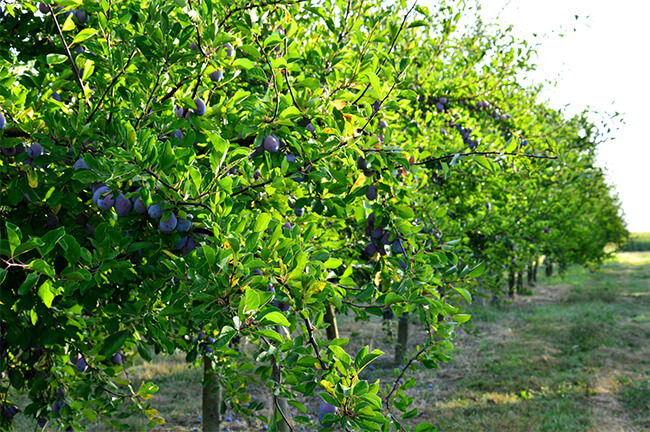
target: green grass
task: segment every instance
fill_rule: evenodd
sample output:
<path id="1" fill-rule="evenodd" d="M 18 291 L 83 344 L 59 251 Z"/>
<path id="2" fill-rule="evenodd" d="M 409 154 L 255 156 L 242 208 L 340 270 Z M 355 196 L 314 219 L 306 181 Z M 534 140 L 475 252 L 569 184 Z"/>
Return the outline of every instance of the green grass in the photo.
<path id="1" fill-rule="evenodd" d="M 453 360 L 436 370 L 417 371 L 418 385 L 404 392 L 413 399 L 420 412 L 410 423 L 428 422 L 436 425 L 439 431 L 641 431 L 650 430 L 650 253 L 620 253 L 595 274 L 580 268 L 569 268 L 563 278 L 542 276 L 529 295 L 516 297 L 511 301 L 472 307 L 472 332 L 458 331 Z M 167 425 L 155 427 L 154 431 L 188 432 L 201 427 L 201 396 L 200 371 L 185 364 L 181 355 L 170 358 L 157 358 L 151 363 L 138 363 L 130 369 L 131 376 L 143 380 L 151 380 L 161 387 L 150 403 L 167 421 Z M 389 326 L 396 335 L 396 319 L 387 325 L 379 319 L 369 323 L 358 323 L 351 317 L 339 316 L 341 337 L 350 337 L 349 351 L 353 353 L 366 344 L 383 350 L 388 355 L 376 362 L 374 370 L 368 370 L 367 378 L 385 383 L 392 382 L 393 370 L 388 358 L 392 356 L 395 338 L 386 334 Z M 262 424 L 258 419 L 247 425 L 242 418 L 227 414 L 240 422 L 226 424 L 232 432 L 259 431 Z M 130 431 L 144 430 L 145 421 L 134 416 L 124 420 Z M 269 407 L 269 391 L 261 384 L 252 393 Z M 18 415 L 18 431 L 34 431 L 34 424 Z M 411 327 L 410 344 L 415 345 L 421 337 L 420 329 L 414 321 Z M 317 412 L 318 399 L 304 401 L 313 419 Z M 100 424 L 88 427 L 90 432 L 107 432 L 112 429 Z M 318 430 L 314 421 L 306 430 Z"/>
<path id="2" fill-rule="evenodd" d="M 517 299 L 511 304 L 484 307 L 474 313 L 474 325 L 479 328 L 478 338 L 466 337 L 458 342 L 466 352 L 470 347 L 473 357 L 463 371 L 451 371 L 450 376 L 460 375 L 451 387 L 444 379 L 436 382 L 444 391 L 432 401 L 433 406 L 426 411 L 441 431 L 453 430 L 498 431 L 640 431 L 650 429 L 650 315 L 650 253 L 622 253 L 596 273 L 574 268 L 569 270 L 564 278 L 543 279 L 533 290 L 533 299 Z"/>

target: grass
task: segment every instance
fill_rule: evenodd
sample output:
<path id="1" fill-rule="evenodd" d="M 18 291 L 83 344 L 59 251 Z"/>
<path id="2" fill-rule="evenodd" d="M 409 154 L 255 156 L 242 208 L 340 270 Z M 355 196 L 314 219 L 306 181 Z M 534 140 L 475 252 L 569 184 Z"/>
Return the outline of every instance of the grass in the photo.
<path id="1" fill-rule="evenodd" d="M 418 384 L 404 393 L 413 398 L 420 413 L 409 423 L 431 422 L 441 431 L 623 431 L 630 432 L 650 430 L 650 253 L 641 253 L 620 253 L 595 274 L 581 268 L 569 268 L 564 278 L 541 278 L 529 295 L 518 296 L 505 302 L 472 307 L 472 328 L 456 333 L 454 360 L 433 371 L 417 371 Z M 166 426 L 157 426 L 154 431 L 186 432 L 201 429 L 200 413 L 201 397 L 200 372 L 184 363 L 182 356 L 157 359 L 151 363 L 138 363 L 129 372 L 140 379 L 153 381 L 161 387 L 151 404 L 167 421 Z M 349 352 L 354 353 L 364 345 L 383 350 L 387 354 L 369 369 L 367 379 L 392 382 L 393 368 L 389 361 L 393 354 L 394 336 L 387 336 L 389 330 L 396 334 L 396 319 L 388 324 L 377 320 L 367 324 L 358 323 L 352 317 L 340 316 L 339 321 L 341 337 L 350 337 Z M 263 423 L 256 419 L 250 424 L 230 413 L 225 414 L 238 421 L 226 424 L 231 431 L 259 431 Z M 249 390 L 268 407 L 270 402 L 268 390 L 262 384 Z M 314 420 L 318 407 L 318 400 L 305 401 L 313 422 L 306 430 L 318 430 Z M 130 431 L 144 430 L 144 421 L 133 417 L 125 420 Z M 410 343 L 414 346 L 422 336 L 415 322 L 411 327 Z M 34 430 L 33 425 L 23 419 L 16 430 Z M 102 425 L 90 425 L 91 432 L 109 432 L 109 428 Z"/>

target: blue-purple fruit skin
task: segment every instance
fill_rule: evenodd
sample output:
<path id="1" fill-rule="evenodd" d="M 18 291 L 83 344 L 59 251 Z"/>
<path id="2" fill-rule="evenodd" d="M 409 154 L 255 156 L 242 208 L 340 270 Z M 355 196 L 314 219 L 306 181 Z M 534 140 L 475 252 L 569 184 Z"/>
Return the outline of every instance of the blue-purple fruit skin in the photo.
<path id="1" fill-rule="evenodd" d="M 364 248 L 364 251 L 367 256 L 370 257 L 375 256 L 373 255 L 377 252 L 377 248 L 376 245 L 372 243 L 368 243 Z"/>
<path id="2" fill-rule="evenodd" d="M 175 245 L 176 248 L 179 249 L 183 249 L 186 245 L 189 239 L 189 236 L 183 236 L 185 237 L 181 237 L 181 238 Z M 178 229 L 178 224 L 177 227 Z"/>
<path id="3" fill-rule="evenodd" d="M 205 114 L 207 108 L 205 103 L 201 98 L 197 98 L 194 102 L 195 102 L 197 108 L 194 110 L 194 114 L 201 116 Z"/>
<path id="4" fill-rule="evenodd" d="M 180 129 L 176 129 L 171 135 L 172 137 L 176 137 L 178 139 L 179 143 L 182 142 L 183 138 L 183 134 L 181 130 Z"/>
<path id="5" fill-rule="evenodd" d="M 77 371 L 81 372 L 85 372 L 86 371 L 88 367 L 87 363 L 84 358 L 79 358 L 81 359 L 78 359 L 75 365 Z"/>
<path id="6" fill-rule="evenodd" d="M 141 197 L 140 198 L 139 196 L 135 198 L 133 205 L 133 209 L 136 213 L 140 214 L 144 214 L 147 213 L 147 208 L 143 201 Z"/>
<path id="7" fill-rule="evenodd" d="M 153 204 L 148 207 L 148 213 L 150 217 L 154 219 L 158 219 L 162 217 L 163 213 L 162 208 L 162 204 Z"/>
<path id="8" fill-rule="evenodd" d="M 33 159 L 39 156 L 43 153 L 43 149 L 40 143 L 33 143 L 28 150 L 28 156 Z"/>
<path id="9" fill-rule="evenodd" d="M 55 101 L 61 102 L 61 98 L 59 94 L 55 91 L 54 91 L 51 96 Z"/>
<path id="10" fill-rule="evenodd" d="M 307 130 L 312 133 L 315 133 L 315 128 L 312 123 L 309 123 L 306 127 Z"/>
<path id="11" fill-rule="evenodd" d="M 166 220 L 161 219 L 159 226 L 160 231 L 164 233 L 169 233 L 173 232 L 177 225 L 177 218 L 173 212 L 171 212 L 168 219 Z"/>
<path id="12" fill-rule="evenodd" d="M 179 218 L 178 219 L 176 230 L 178 232 L 185 232 L 189 231 L 192 225 L 192 222 Z"/>
<path id="13" fill-rule="evenodd" d="M 105 193 L 100 193 L 98 196 L 97 201 L 97 205 L 99 209 L 104 211 L 108 210 L 114 206 L 115 200 L 113 197 L 113 193 L 111 192 L 107 192 Z"/>
<path id="14" fill-rule="evenodd" d="M 279 142 L 278 138 L 274 135 L 270 135 L 270 136 L 265 137 L 263 143 L 265 149 L 270 153 L 276 153 L 279 149 Z"/>
<path id="15" fill-rule="evenodd" d="M 229 57 L 233 57 L 235 56 L 235 52 L 234 48 L 232 44 L 228 42 L 224 46 L 225 51 L 226 49 L 226 55 Z"/>
<path id="16" fill-rule="evenodd" d="M 83 24 L 89 21 L 89 16 L 83 10 L 79 9 L 78 9 L 76 10 L 75 11 L 75 16 L 78 22 Z"/>
<path id="17" fill-rule="evenodd" d="M 376 186 L 371 184 L 369 187 L 367 193 L 366 191 L 366 196 L 368 200 L 375 200 L 377 197 L 377 190 Z"/>
<path id="18" fill-rule="evenodd" d="M 217 82 L 222 80 L 223 78 L 223 71 L 219 70 L 217 70 L 209 74 L 209 77 L 212 81 Z"/>
<path id="19" fill-rule="evenodd" d="M 0 129 L 4 129 L 6 126 L 6 116 L 5 118 L 4 114 L 0 113 Z"/>
<path id="20" fill-rule="evenodd" d="M 130 200 L 124 197 L 124 196 L 121 192 L 114 204 L 114 208 L 118 216 L 122 217 L 126 216 L 131 212 L 132 208 L 132 204 Z"/>
<path id="21" fill-rule="evenodd" d="M 93 198 L 93 202 L 97 205 L 100 198 L 104 193 L 109 192 L 110 192 L 110 188 L 106 186 L 102 186 L 98 188 L 94 191 Z"/>
<path id="22" fill-rule="evenodd" d="M 338 409 L 334 406 L 324 401 L 321 401 L 319 412 L 319 423 L 322 424 L 325 415 L 328 414 L 336 414 L 337 410 Z"/>
<path id="23" fill-rule="evenodd" d="M 74 170 L 83 169 L 90 169 L 86 163 L 85 162 L 83 158 L 81 158 L 77 160 L 74 165 Z"/>
<path id="24" fill-rule="evenodd" d="M 379 127 L 383 129 L 385 129 L 388 125 L 386 121 L 385 120 L 381 120 L 379 123 Z"/>
<path id="25" fill-rule="evenodd" d="M 39 418 L 37 422 L 39 427 L 44 428 L 47 423 L 47 419 L 43 418 Z"/>

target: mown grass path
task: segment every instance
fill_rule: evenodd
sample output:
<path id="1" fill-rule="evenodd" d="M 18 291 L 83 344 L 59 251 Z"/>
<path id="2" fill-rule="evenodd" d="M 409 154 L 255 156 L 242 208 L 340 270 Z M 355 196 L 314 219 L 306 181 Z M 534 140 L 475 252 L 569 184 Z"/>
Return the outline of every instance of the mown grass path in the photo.
<path id="1" fill-rule="evenodd" d="M 594 274 L 584 269 L 571 269 L 565 277 L 542 278 L 529 296 L 519 296 L 505 303 L 475 306 L 473 321 L 474 334 L 460 334 L 456 343 L 457 351 L 452 361 L 435 374 L 429 397 L 422 401 L 420 417 L 437 425 L 440 431 L 466 430 L 471 431 L 650 431 L 650 252 L 638 253 L 622 253 Z"/>

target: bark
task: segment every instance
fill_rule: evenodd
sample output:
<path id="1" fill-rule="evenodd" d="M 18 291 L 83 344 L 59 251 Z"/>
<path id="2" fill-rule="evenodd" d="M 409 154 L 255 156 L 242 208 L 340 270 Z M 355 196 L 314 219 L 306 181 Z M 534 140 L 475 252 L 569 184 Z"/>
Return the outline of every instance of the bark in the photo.
<path id="1" fill-rule="evenodd" d="M 508 294 L 510 297 L 514 297 L 515 291 L 515 275 L 514 271 L 510 270 L 508 280 Z"/>
<path id="2" fill-rule="evenodd" d="M 335 311 L 333 305 L 329 304 L 326 307 L 324 318 L 324 321 L 330 325 L 326 329 L 326 334 L 328 339 L 331 340 L 339 338 L 339 333 L 336 318 Z"/>
<path id="3" fill-rule="evenodd" d="M 516 287 L 517 293 L 523 293 L 523 273 L 521 270 L 517 275 Z"/>
<path id="4" fill-rule="evenodd" d="M 220 408 L 222 396 L 221 387 L 219 386 L 215 376 L 215 371 L 212 365 L 211 359 L 205 355 L 204 360 L 203 391 L 202 394 L 202 411 L 204 431 L 217 432 L 221 432 L 221 419 Z"/>
<path id="5" fill-rule="evenodd" d="M 550 260 L 546 260 L 546 262 L 545 273 L 547 277 L 551 277 L 553 273 L 553 264 Z"/>
<path id="6" fill-rule="evenodd" d="M 408 343 L 408 314 L 402 314 L 399 319 L 398 326 L 397 345 L 396 343 L 394 363 L 401 364 L 403 361 L 407 351 Z"/>

